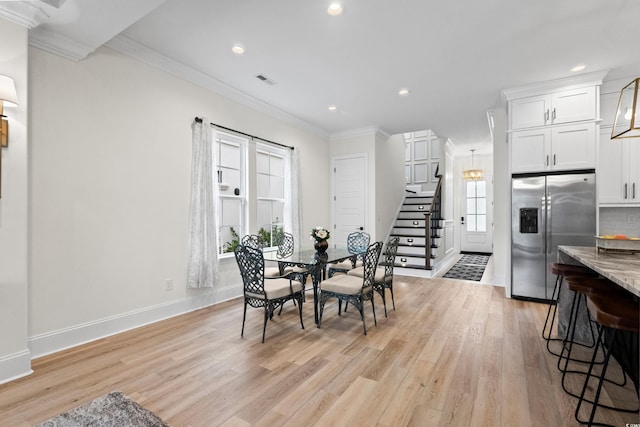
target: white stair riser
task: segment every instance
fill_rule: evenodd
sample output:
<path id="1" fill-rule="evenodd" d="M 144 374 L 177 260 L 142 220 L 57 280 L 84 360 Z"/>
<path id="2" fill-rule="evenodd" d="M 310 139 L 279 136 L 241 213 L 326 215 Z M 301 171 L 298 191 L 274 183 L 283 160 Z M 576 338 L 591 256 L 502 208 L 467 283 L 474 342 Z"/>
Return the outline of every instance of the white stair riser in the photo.
<path id="1" fill-rule="evenodd" d="M 416 219 L 420 220 L 424 220 L 425 218 L 423 211 L 413 211 L 411 212 L 400 212 L 398 215 L 397 219 L 409 219 L 413 220 Z"/>
<path id="2" fill-rule="evenodd" d="M 402 256 L 398 255 L 395 260 L 396 265 L 408 264 L 411 265 L 425 265 L 425 259 L 426 258 L 422 257 Z"/>
<path id="3" fill-rule="evenodd" d="M 394 227 L 393 232 L 393 234 L 412 235 L 410 236 L 424 237 L 426 231 L 422 228 L 400 228 Z"/>
<path id="4" fill-rule="evenodd" d="M 408 255 L 417 255 L 426 256 L 426 248 L 424 247 L 401 246 L 400 247 L 399 245 L 398 251 Z"/>
<path id="5" fill-rule="evenodd" d="M 408 220 L 403 220 L 397 219 L 396 222 L 395 226 L 398 227 L 419 227 L 424 229 L 426 223 L 425 220 L 414 220 L 406 219 Z"/>
<path id="6" fill-rule="evenodd" d="M 429 197 L 414 197 L 410 198 L 405 198 L 404 203 L 409 204 L 415 204 L 419 203 L 429 205 L 431 204 L 433 199 Z"/>
<path id="7" fill-rule="evenodd" d="M 399 240 L 399 244 L 404 245 L 423 245 L 425 244 L 425 240 L 424 236 L 420 237 L 400 237 Z"/>

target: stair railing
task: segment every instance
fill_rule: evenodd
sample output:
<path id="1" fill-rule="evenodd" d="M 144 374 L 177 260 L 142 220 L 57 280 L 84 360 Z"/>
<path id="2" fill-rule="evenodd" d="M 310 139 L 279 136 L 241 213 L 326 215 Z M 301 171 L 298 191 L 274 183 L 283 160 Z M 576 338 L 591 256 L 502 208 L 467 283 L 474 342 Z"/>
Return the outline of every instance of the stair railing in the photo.
<path id="1" fill-rule="evenodd" d="M 433 232 L 432 221 L 439 221 L 442 219 L 441 212 L 441 198 L 442 178 L 442 174 L 439 174 L 439 164 L 434 175 L 434 176 L 438 178 L 437 184 L 430 209 L 424 213 L 425 217 L 425 269 L 432 269 L 433 265 L 432 264 L 432 234 Z"/>

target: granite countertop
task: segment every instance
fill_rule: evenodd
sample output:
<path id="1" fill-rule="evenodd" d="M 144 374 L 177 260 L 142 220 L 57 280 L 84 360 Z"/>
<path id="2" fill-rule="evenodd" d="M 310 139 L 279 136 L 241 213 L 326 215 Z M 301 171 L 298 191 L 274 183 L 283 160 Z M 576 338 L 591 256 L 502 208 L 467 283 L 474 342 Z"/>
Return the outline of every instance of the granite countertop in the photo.
<path id="1" fill-rule="evenodd" d="M 597 272 L 602 276 L 610 280 L 637 296 L 640 296 L 640 254 L 622 254 L 607 252 L 599 252 L 596 247 L 562 246 L 558 246 L 559 256 L 565 254 L 573 259 Z"/>

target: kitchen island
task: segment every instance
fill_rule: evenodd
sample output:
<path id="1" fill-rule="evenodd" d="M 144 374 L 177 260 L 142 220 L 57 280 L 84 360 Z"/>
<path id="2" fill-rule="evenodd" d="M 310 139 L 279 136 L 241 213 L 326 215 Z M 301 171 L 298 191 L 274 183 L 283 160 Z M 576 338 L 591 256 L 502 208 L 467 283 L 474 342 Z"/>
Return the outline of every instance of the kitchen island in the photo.
<path id="1" fill-rule="evenodd" d="M 574 264 L 579 263 L 593 270 L 636 296 L 640 296 L 640 254 L 625 254 L 613 252 L 599 252 L 596 247 L 558 246 L 558 258 L 559 262 L 570 263 Z"/>
<path id="2" fill-rule="evenodd" d="M 619 286 L 634 296 L 635 301 L 639 301 L 640 293 L 640 254 L 635 254 L 598 251 L 597 247 L 558 246 L 558 262 L 572 264 L 581 264 L 596 272 L 601 276 L 611 281 L 611 286 Z M 637 386 L 639 379 L 639 338 L 637 334 L 623 332 L 627 337 L 628 346 L 624 348 L 616 348 L 612 350 L 614 356 Z M 558 302 L 558 334 L 564 337 L 567 328 L 573 294 L 566 288 L 566 283 L 563 283 L 563 289 Z M 583 304 L 580 309 L 576 329 L 576 340 L 585 343 L 592 343 L 591 332 L 586 308 Z"/>

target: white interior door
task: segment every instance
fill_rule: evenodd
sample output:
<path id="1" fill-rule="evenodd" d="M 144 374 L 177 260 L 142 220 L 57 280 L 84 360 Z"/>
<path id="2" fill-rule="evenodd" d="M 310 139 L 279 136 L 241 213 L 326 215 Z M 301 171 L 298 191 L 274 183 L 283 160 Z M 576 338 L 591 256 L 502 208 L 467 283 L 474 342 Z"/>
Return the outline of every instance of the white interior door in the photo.
<path id="1" fill-rule="evenodd" d="M 367 225 L 366 221 L 367 215 L 367 160 L 365 155 L 360 154 L 347 157 L 338 157 L 333 159 L 333 180 L 334 208 L 333 212 L 334 222 L 330 244 L 334 246 L 345 246 L 348 234 L 361 230 L 367 231 Z"/>
<path id="2" fill-rule="evenodd" d="M 492 239 L 493 220 L 492 209 L 493 205 L 491 181 L 483 181 L 467 181 L 463 182 L 463 189 L 464 197 L 461 204 L 461 251 L 466 252 L 475 252 L 492 253 L 493 244 Z"/>

